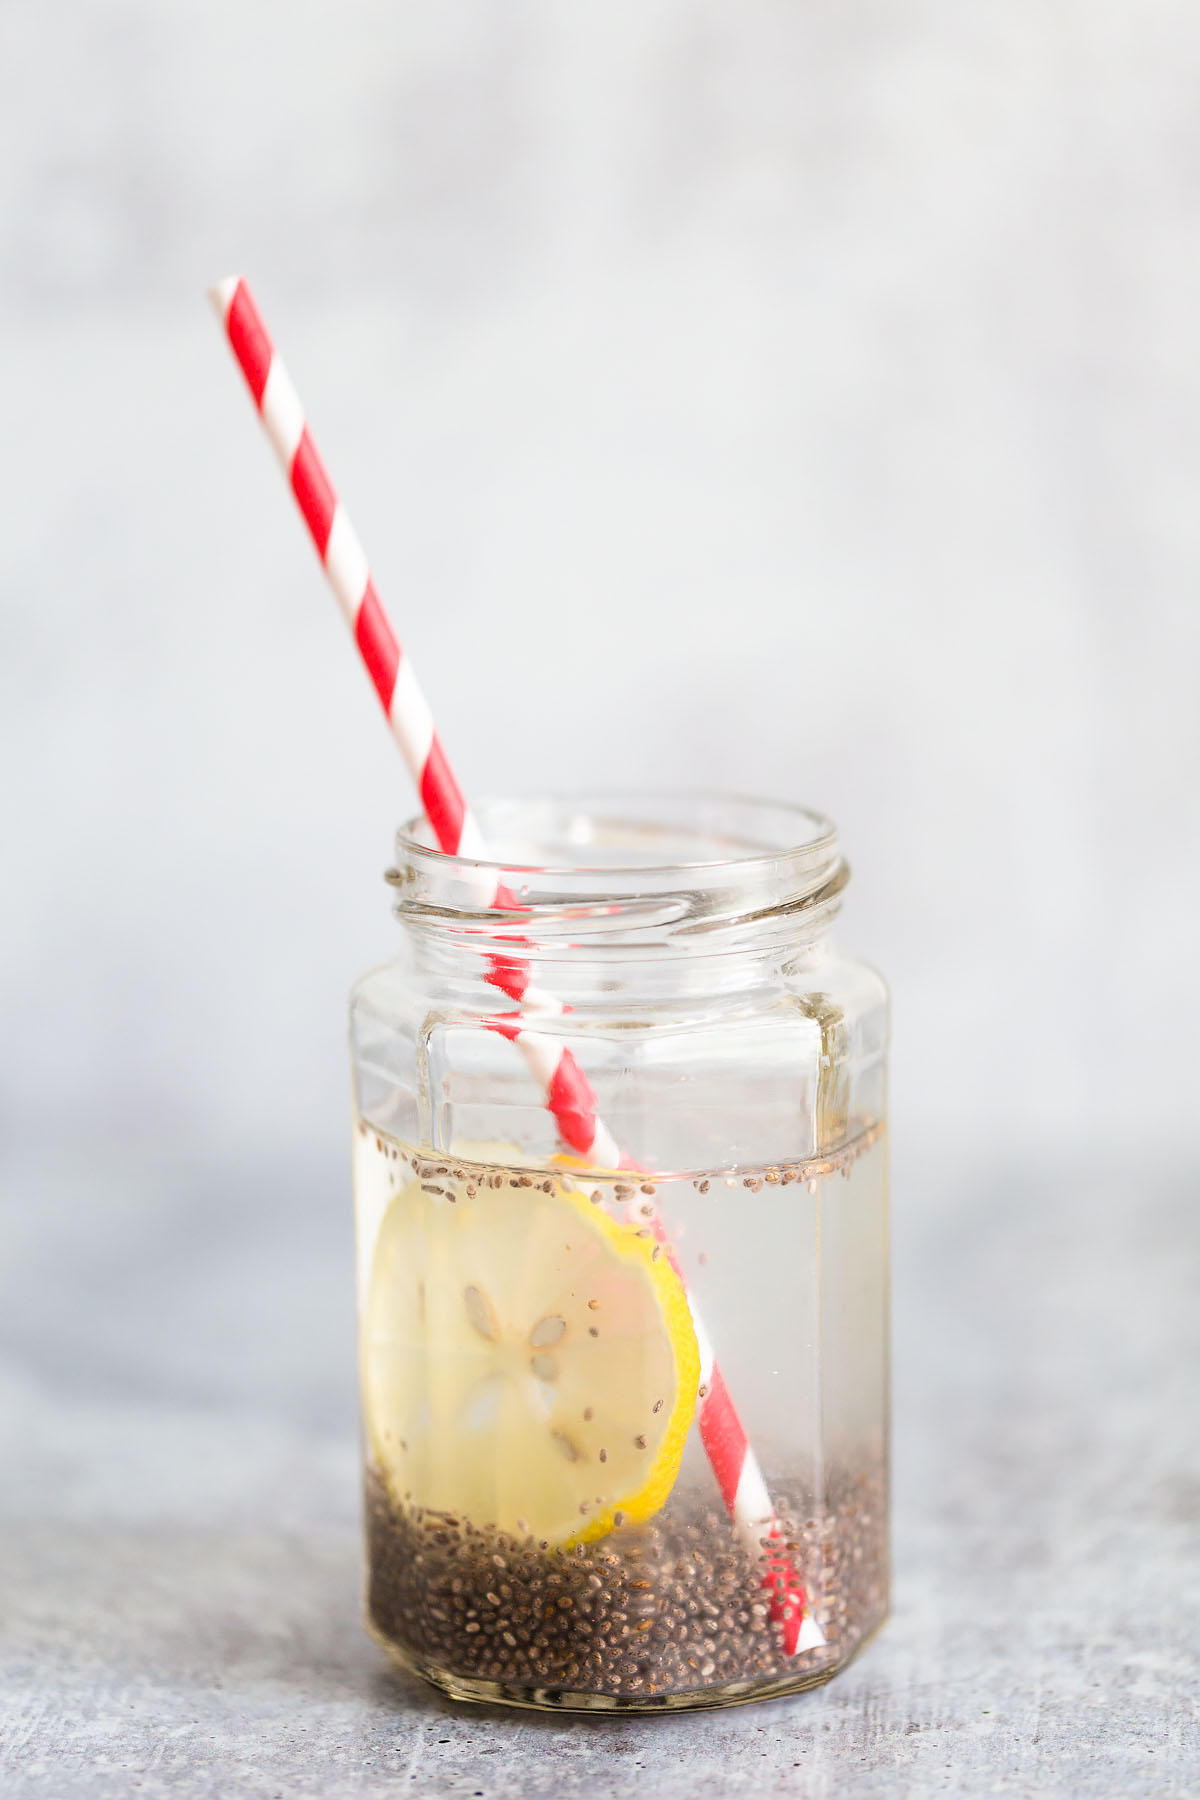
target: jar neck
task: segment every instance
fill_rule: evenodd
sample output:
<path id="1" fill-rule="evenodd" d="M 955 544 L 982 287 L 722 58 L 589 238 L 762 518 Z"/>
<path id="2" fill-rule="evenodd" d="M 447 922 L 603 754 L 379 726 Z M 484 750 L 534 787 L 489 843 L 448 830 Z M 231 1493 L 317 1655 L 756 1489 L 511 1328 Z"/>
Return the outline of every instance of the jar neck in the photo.
<path id="1" fill-rule="evenodd" d="M 415 961 L 441 985 L 464 993 L 480 984 L 530 1002 L 546 996 L 580 1011 L 676 1005 L 689 997 L 733 995 L 761 986 L 782 971 L 819 963 L 848 875 L 831 822 L 804 809 L 697 794 L 627 799 L 496 801 L 477 814 L 493 862 L 446 856 L 435 849 L 425 820 L 414 821 L 397 833 L 395 866 L 387 874 Z"/>

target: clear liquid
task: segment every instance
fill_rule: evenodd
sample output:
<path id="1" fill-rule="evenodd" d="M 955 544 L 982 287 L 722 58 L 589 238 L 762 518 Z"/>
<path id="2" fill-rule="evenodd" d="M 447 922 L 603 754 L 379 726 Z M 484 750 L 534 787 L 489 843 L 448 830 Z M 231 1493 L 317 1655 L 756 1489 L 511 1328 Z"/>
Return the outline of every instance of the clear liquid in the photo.
<path id="1" fill-rule="evenodd" d="M 367 1455 L 368 1609 L 372 1629 L 390 1651 L 453 1694 L 545 1706 L 585 1708 L 713 1705 L 811 1685 L 832 1675 L 880 1625 L 887 1611 L 887 1272 L 886 1145 L 881 1127 L 865 1125 L 838 1156 L 756 1170 L 655 1180 L 645 1194 L 640 1176 L 578 1177 L 560 1167 L 528 1168 L 509 1153 L 491 1162 L 418 1151 L 359 1120 L 354 1137 L 360 1311 L 366 1304 L 379 1229 L 390 1208 L 423 1182 L 434 1206 L 456 1204 L 456 1197 L 578 1182 L 617 1221 L 663 1220 L 682 1279 L 712 1338 L 723 1375 L 762 1468 L 793 1566 L 825 1643 L 789 1657 L 766 1602 L 763 1565 L 727 1517 L 695 1423 L 666 1502 L 648 1521 L 618 1526 L 592 1542 L 557 1548 L 490 1519 L 432 1513 L 415 1498 L 392 1493 Z"/>

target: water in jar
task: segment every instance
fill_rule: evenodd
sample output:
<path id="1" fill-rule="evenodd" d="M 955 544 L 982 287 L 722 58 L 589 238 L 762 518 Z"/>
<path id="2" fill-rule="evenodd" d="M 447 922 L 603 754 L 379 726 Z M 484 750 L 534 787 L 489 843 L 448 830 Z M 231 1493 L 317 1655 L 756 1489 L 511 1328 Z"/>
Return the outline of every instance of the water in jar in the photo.
<path id="1" fill-rule="evenodd" d="M 599 1177 L 562 1159 L 528 1167 L 511 1147 L 475 1144 L 452 1156 L 414 1148 L 359 1118 L 355 1128 L 357 1256 L 366 1464 L 369 1623 L 389 1651 L 454 1694 L 577 1707 L 705 1705 L 815 1684 L 837 1671 L 882 1622 L 887 1607 L 886 1460 L 886 1142 L 878 1121 L 855 1121 L 836 1155 L 795 1164 L 651 1179 L 635 1172 Z M 692 1310 L 702 1322 L 771 1496 L 760 1538 L 729 1514 L 700 1425 L 713 1380 Z M 808 1622 L 796 1651 L 782 1622 L 794 1601 Z"/>

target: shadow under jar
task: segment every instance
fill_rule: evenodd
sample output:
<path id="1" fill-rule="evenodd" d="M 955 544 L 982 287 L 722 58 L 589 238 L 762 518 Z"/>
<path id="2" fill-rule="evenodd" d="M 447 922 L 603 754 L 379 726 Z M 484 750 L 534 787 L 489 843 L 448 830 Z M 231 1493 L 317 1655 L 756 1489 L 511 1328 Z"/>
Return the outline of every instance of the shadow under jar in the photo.
<path id="1" fill-rule="evenodd" d="M 721 1705 L 813 1686 L 840 1670 L 887 1616 L 888 1302 L 885 1107 L 888 995 L 878 974 L 837 952 L 829 934 L 848 875 L 831 823 L 801 808 L 703 796 L 494 802 L 479 813 L 494 865 L 441 855 L 421 820 L 398 833 L 393 883 L 401 954 L 360 981 L 351 1000 L 358 1289 L 364 1424 L 369 1627 L 389 1652 L 452 1696 L 548 1708 L 652 1710 Z M 596 1168 L 581 1156 L 597 1113 L 621 1149 L 621 1167 Z M 587 1079 L 546 1096 L 564 1045 Z M 527 984 L 519 1038 L 511 992 Z"/>

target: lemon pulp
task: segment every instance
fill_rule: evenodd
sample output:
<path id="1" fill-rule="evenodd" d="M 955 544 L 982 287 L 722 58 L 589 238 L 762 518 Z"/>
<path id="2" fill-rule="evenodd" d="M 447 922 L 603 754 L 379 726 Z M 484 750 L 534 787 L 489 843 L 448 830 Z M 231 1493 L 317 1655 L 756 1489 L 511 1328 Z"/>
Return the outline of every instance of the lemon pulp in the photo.
<path id="1" fill-rule="evenodd" d="M 700 1361 L 686 1295 L 670 1262 L 644 1227 L 616 1220 L 578 1191 L 536 1186 L 431 1195 L 415 1180 L 395 1195 L 383 1219 L 373 1255 L 362 1329 L 363 1388 L 367 1431 L 376 1462 L 394 1502 L 448 1512 L 471 1522 L 560 1544 L 596 1538 L 623 1521 L 641 1521 L 662 1507 L 675 1479 L 696 1401 Z"/>

